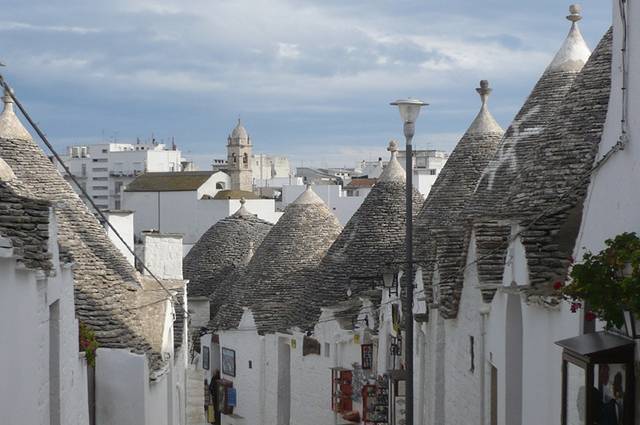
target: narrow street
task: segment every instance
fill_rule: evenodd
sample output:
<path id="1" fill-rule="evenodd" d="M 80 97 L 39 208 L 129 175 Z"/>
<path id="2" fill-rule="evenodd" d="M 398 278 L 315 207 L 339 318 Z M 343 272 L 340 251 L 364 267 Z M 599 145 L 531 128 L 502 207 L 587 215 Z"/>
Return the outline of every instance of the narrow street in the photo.
<path id="1" fill-rule="evenodd" d="M 195 365 L 190 364 L 187 373 L 187 425 L 202 425 L 206 424 L 204 413 L 204 402 L 203 387 L 204 377 L 201 370 L 196 369 Z"/>

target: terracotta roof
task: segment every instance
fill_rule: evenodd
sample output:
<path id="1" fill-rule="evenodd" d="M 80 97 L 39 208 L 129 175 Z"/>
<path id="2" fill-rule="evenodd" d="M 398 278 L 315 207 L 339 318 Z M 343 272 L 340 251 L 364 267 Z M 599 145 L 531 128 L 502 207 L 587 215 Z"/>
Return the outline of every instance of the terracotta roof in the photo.
<path id="1" fill-rule="evenodd" d="M 5 108 L 0 117 L 0 155 L 11 168 L 19 180 L 37 197 L 55 203 L 55 214 L 58 226 L 58 240 L 61 251 L 74 262 L 75 305 L 77 318 L 94 330 L 100 346 L 110 348 L 127 348 L 140 353 L 148 353 L 153 367 L 160 367 L 159 357 L 152 349 L 142 332 L 140 318 L 133 307 L 140 284 L 137 273 L 107 237 L 103 228 L 88 208 L 80 199 L 20 123 L 12 109 L 11 99 L 5 95 Z"/>
<path id="2" fill-rule="evenodd" d="M 366 277 L 380 276 L 388 263 L 403 260 L 405 251 L 405 190 L 406 186 L 404 171 L 396 159 L 397 145 L 393 145 L 388 148 L 392 151 L 391 159 L 377 183 L 371 190 L 359 208 L 353 215 L 320 264 L 318 276 L 314 279 L 315 289 L 308 296 L 309 311 L 311 319 L 316 320 L 321 306 L 335 305 L 346 299 L 347 288 L 351 288 L 353 298 L 370 291 L 372 281 Z M 415 217 L 423 202 L 423 197 L 414 188 L 413 193 L 413 209 Z"/>
<path id="3" fill-rule="evenodd" d="M 130 192 L 147 192 L 170 191 L 195 191 L 203 185 L 214 173 L 213 171 L 189 171 L 185 172 L 148 172 L 140 175 L 127 185 L 125 191 Z"/>
<path id="4" fill-rule="evenodd" d="M 377 181 L 377 179 L 373 178 L 353 178 L 348 185 L 345 186 L 345 189 L 358 188 L 369 188 L 374 186 Z"/>
<path id="5" fill-rule="evenodd" d="M 440 276 L 454 274 L 464 263 L 464 254 L 467 247 L 463 222 L 460 215 L 473 192 L 482 171 L 495 153 L 504 132 L 489 112 L 487 100 L 491 90 L 487 81 L 481 81 L 477 90 L 481 97 L 482 103 L 478 114 L 456 146 L 431 189 L 429 195 L 415 221 L 415 256 L 422 266 L 427 299 L 431 300 L 432 275 L 436 267 Z M 459 280 L 451 283 L 445 282 L 439 288 L 442 299 L 440 311 L 446 317 L 455 317 L 458 301 L 462 289 Z"/>
<path id="6" fill-rule="evenodd" d="M 297 200 L 287 206 L 281 218 L 266 236 L 248 265 L 234 277 L 233 288 L 229 297 L 210 325 L 215 329 L 232 329 L 238 327 L 244 308 L 249 308 L 253 313 L 259 333 L 264 333 L 287 330 L 292 327 L 302 325 L 305 320 L 310 301 L 308 297 L 309 283 L 316 272 L 317 266 L 331 244 L 340 233 L 341 227 L 337 219 L 310 187 Z"/>
<path id="7" fill-rule="evenodd" d="M 189 297 L 201 296 L 212 297 L 211 315 L 215 317 L 220 301 L 218 291 L 222 289 L 220 285 L 226 280 L 233 271 L 246 265 L 248 256 L 258 248 L 267 234 L 272 228 L 271 224 L 246 211 L 243 204 L 239 211 L 232 215 L 217 222 L 204 233 L 183 260 L 183 271 L 185 278 L 189 280 L 188 291 Z"/>

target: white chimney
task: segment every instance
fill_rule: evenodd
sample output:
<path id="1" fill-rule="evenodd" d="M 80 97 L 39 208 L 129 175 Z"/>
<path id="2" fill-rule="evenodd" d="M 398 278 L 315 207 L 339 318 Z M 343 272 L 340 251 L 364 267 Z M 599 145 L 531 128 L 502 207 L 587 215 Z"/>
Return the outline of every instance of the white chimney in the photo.
<path id="1" fill-rule="evenodd" d="M 161 279 L 183 279 L 182 267 L 183 253 L 183 236 L 180 234 L 162 234 L 157 232 L 145 231 L 142 235 L 144 247 L 143 259 L 145 266 L 157 277 Z M 150 274 L 145 269 L 143 274 Z"/>
<path id="2" fill-rule="evenodd" d="M 129 247 L 134 248 L 134 215 L 133 211 L 125 210 L 106 210 L 108 211 L 103 211 L 108 221 L 124 239 Z M 133 255 L 115 233 L 113 229 L 105 224 L 106 230 L 109 238 L 130 263 L 131 265 L 135 265 L 135 261 Z"/>

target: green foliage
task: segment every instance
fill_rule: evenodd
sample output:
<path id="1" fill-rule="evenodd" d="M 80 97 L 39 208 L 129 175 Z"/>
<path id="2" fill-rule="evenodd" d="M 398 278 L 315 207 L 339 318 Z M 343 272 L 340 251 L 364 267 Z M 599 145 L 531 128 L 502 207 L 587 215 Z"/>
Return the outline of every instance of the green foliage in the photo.
<path id="1" fill-rule="evenodd" d="M 95 367 L 96 352 L 98 347 L 98 343 L 96 339 L 95 333 L 84 324 L 80 322 L 79 325 L 79 349 L 84 352 L 87 360 L 87 364 L 92 367 Z"/>
<path id="2" fill-rule="evenodd" d="M 605 241 L 606 248 L 597 254 L 588 252 L 584 254 L 582 263 L 574 265 L 570 275 L 573 281 L 562 289 L 562 295 L 572 300 L 583 300 L 594 314 L 610 326 L 622 327 L 624 323 L 623 310 L 629 310 L 640 317 L 640 238 L 634 233 L 622 233 L 614 238 Z"/>

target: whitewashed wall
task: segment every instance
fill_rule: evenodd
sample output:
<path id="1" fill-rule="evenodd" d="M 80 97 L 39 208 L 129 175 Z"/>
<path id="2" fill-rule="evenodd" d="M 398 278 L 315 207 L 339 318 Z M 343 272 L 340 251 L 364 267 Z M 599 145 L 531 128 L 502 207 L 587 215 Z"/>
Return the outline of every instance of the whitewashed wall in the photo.
<path id="1" fill-rule="evenodd" d="M 39 271 L 25 269 L 13 256 L 9 240 L 1 238 L 1 246 L 10 248 L 0 248 L 0 274 L 2 282 L 0 286 L 0 333 L 3 337 L 3 348 L 0 352 L 0 370 L 4 384 L 0 386 L 0 409 L 3 424 L 44 424 L 56 423 L 49 417 L 55 414 L 61 424 L 88 424 L 88 405 L 86 363 L 78 348 L 78 323 L 75 317 L 73 282 L 70 267 L 60 264 L 57 246 L 57 228 L 53 214 L 50 214 L 50 237 L 49 250 L 52 256 L 53 274 L 47 278 Z M 54 303 L 58 304 L 59 317 L 58 321 L 59 359 L 57 365 L 50 364 L 50 328 L 50 308 Z M 50 390 L 60 403 L 57 413 L 50 403 Z M 59 378 L 59 389 L 50 388 L 52 375 Z"/>
<path id="2" fill-rule="evenodd" d="M 583 219 L 574 256 L 579 262 L 585 250 L 597 252 L 603 248 L 605 240 L 623 232 L 640 232 L 640 194 L 637 183 L 637 174 L 640 163 L 640 117 L 638 113 L 640 106 L 640 5 L 634 2 L 627 2 L 628 41 L 627 50 L 628 82 L 627 86 L 629 114 L 627 120 L 629 131 L 629 141 L 625 149 L 616 153 L 592 177 L 583 213 Z M 603 135 L 600 145 L 597 159 L 601 158 L 618 140 L 620 135 L 620 121 L 622 117 L 622 71 L 620 51 L 622 47 L 622 27 L 618 0 L 614 0 L 612 13 L 614 25 L 612 76 L 612 86 L 607 118 Z M 640 406 L 640 391 L 636 390 L 636 406 Z M 640 409 L 636 409 L 636 422 L 640 422 Z M 636 360 L 640 360 L 640 346 L 636 350 Z"/>
<path id="3" fill-rule="evenodd" d="M 135 233 L 139 238 L 142 231 L 153 229 L 159 230 L 163 233 L 174 233 L 183 235 L 183 242 L 188 251 L 209 228 L 218 221 L 236 212 L 240 207 L 240 201 L 235 199 L 229 200 L 198 199 L 195 191 L 189 192 L 123 192 L 123 207 L 134 212 L 134 227 Z M 270 199 L 253 199 L 246 202 L 245 208 L 259 217 L 271 223 L 277 222 L 282 213 L 275 210 L 275 201 Z"/>

